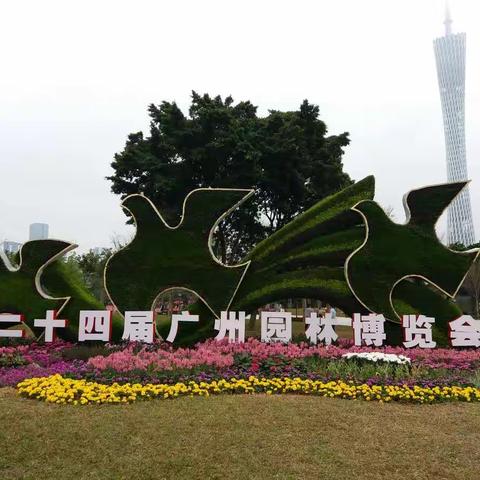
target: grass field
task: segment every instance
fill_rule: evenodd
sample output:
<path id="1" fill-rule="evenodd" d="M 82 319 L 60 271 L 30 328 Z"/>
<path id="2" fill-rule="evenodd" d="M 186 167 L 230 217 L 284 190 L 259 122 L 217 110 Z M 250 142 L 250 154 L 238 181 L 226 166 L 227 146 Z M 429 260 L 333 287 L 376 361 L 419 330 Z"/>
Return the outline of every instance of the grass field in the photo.
<path id="1" fill-rule="evenodd" d="M 122 406 L 98 406 L 80 407 L 48 405 L 35 401 L 17 398 L 14 389 L 0 389 L 0 480 L 21 479 L 76 479 L 132 480 L 143 479 L 351 479 L 402 479 L 471 480 L 479 478 L 480 446 L 480 404 L 442 404 L 431 406 L 384 404 L 300 396 L 222 396 L 206 398 L 182 398 L 171 401 L 154 401 Z"/>

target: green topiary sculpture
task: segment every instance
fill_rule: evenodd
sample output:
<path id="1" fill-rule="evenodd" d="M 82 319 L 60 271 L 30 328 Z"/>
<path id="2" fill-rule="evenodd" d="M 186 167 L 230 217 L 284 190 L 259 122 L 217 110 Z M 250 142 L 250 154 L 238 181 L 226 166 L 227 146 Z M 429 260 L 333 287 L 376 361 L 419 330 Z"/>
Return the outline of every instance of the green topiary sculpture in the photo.
<path id="1" fill-rule="evenodd" d="M 105 287 L 112 302 L 120 312 L 139 310 L 151 310 L 160 294 L 174 288 L 180 288 L 196 293 L 204 304 L 210 311 L 210 316 L 217 316 L 222 309 L 228 308 L 249 266 L 249 261 L 235 266 L 224 266 L 214 255 L 211 248 L 211 238 L 216 225 L 232 210 L 252 194 L 252 190 L 232 189 L 198 189 L 191 192 L 186 198 L 184 203 L 182 217 L 178 225 L 174 227 L 168 225 L 152 203 L 143 195 L 131 195 L 124 200 L 122 205 L 133 216 L 137 229 L 136 235 L 130 244 L 114 254 L 107 263 L 105 269 Z"/>
<path id="2" fill-rule="evenodd" d="M 447 342 L 447 322 L 461 314 L 460 309 L 445 293 L 451 297 L 474 259 L 475 254 L 456 254 L 439 243 L 434 231 L 435 220 L 463 186 L 449 184 L 412 191 L 405 199 L 410 211 L 410 219 L 407 225 L 398 225 L 391 222 L 380 207 L 372 200 L 374 193 L 374 178 L 367 178 L 323 200 L 255 247 L 246 258 L 250 265 L 231 306 L 232 310 L 253 311 L 267 303 L 286 298 L 317 298 L 335 305 L 349 314 L 373 311 L 384 313 L 389 322 L 387 328 L 390 344 L 402 341 L 398 315 L 413 313 L 421 313 L 435 317 L 434 337 L 440 345 Z M 180 327 L 179 343 L 189 343 L 214 334 L 212 317 L 203 312 L 206 318 L 198 325 L 184 325 Z M 359 208 L 371 209 L 377 214 L 378 222 L 369 224 Z M 412 272 L 423 272 L 429 281 L 411 281 Z M 413 258 L 410 263 L 402 260 L 399 264 L 395 259 L 396 254 L 400 258 Z M 355 294 L 351 283 L 359 287 L 360 293 Z M 367 226 L 370 230 L 369 242 L 365 241 Z M 369 290 L 369 285 L 375 287 L 376 294 Z"/>
<path id="3" fill-rule="evenodd" d="M 317 298 L 337 306 L 349 314 L 373 311 L 384 314 L 388 320 L 387 330 L 389 343 L 401 342 L 400 315 L 411 313 L 421 313 L 435 317 L 434 337 L 439 345 L 447 342 L 447 323 L 462 313 L 452 299 L 478 252 L 454 252 L 441 245 L 436 236 L 434 226 L 442 212 L 465 185 L 461 183 L 446 184 L 414 190 L 404 197 L 408 223 L 401 225 L 392 222 L 374 200 L 374 177 L 367 178 L 319 202 L 255 247 L 240 265 L 224 266 L 212 253 L 211 243 L 214 230 L 221 219 L 252 194 L 252 190 L 222 189 L 196 189 L 185 198 L 182 216 L 176 227 L 168 225 L 152 203 L 142 195 L 131 195 L 122 202 L 135 221 L 138 231 L 131 243 L 111 256 L 105 267 L 105 287 L 112 301 L 120 312 L 152 309 L 161 293 L 173 288 L 182 288 L 196 293 L 200 299 L 192 309 L 200 315 L 200 324 L 180 324 L 177 343 L 186 344 L 214 335 L 213 321 L 221 310 L 243 310 L 251 312 L 268 303 L 287 298 Z M 59 259 L 76 245 L 55 240 L 27 242 L 21 250 L 18 268 L 13 268 L 4 255 L 0 260 L 0 312 L 23 313 L 28 326 L 34 330 L 33 319 L 43 317 L 46 309 L 54 309 L 70 321 L 68 328 L 57 333 L 63 338 L 77 340 L 79 310 L 100 310 L 104 308 Z M 121 339 L 122 319 L 116 315 L 113 324 L 113 340 Z"/>
<path id="4" fill-rule="evenodd" d="M 398 284 L 407 279 L 419 279 L 430 284 L 449 297 L 454 298 L 478 252 L 455 252 L 442 245 L 438 240 L 435 231 L 435 224 L 444 210 L 453 199 L 465 186 L 467 182 L 460 182 L 434 186 L 415 190 L 406 195 L 404 201 L 407 217 L 407 224 L 401 225 L 392 222 L 378 205 L 371 201 L 362 201 L 353 208 L 364 218 L 366 228 L 364 241 L 349 257 L 345 264 L 345 276 L 353 293 L 362 305 L 370 311 L 381 312 L 390 320 L 396 322 L 400 321 L 400 313 L 396 310 L 393 300 L 394 291 Z"/>
<path id="5" fill-rule="evenodd" d="M 18 267 L 14 267 L 2 252 L 0 260 L 0 313 L 14 313 L 23 315 L 25 323 L 36 336 L 43 335 L 43 329 L 34 327 L 34 319 L 39 318 L 44 318 L 46 310 L 56 310 L 58 316 L 69 320 L 67 328 L 57 331 L 60 338 L 76 341 L 78 337 L 78 322 L 80 310 L 101 310 L 105 307 L 88 292 L 80 279 L 75 278 L 66 268 L 65 264 L 61 261 L 61 257 L 77 246 L 73 244 L 57 240 L 34 240 L 24 244 L 18 257 Z M 114 335 L 119 339 L 121 326 L 118 318 L 114 318 L 113 325 Z"/>
<path id="6" fill-rule="evenodd" d="M 55 298 L 42 287 L 41 277 L 46 267 L 69 251 L 76 247 L 76 245 L 56 240 L 39 240 L 26 242 L 20 250 L 18 267 L 13 267 L 3 253 L 0 259 L 0 312 L 23 314 L 27 326 L 37 334 L 41 334 L 42 330 L 36 330 L 33 325 L 34 318 L 43 318 L 47 309 L 53 309 L 60 313 L 68 302 L 70 298 L 66 297 Z"/>

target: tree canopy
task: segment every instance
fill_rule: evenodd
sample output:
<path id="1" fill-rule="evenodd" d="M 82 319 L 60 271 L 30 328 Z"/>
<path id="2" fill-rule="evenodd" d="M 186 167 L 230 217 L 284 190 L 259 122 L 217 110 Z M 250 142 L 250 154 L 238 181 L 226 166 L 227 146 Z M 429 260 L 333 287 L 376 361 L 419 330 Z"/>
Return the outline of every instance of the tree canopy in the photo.
<path id="1" fill-rule="evenodd" d="M 104 282 L 103 273 L 106 262 L 113 252 L 113 249 L 109 248 L 99 251 L 91 250 L 82 254 L 78 254 L 74 253 L 67 257 L 64 261 L 69 272 L 74 276 L 80 274 L 82 281 L 90 292 L 103 303 L 108 302 L 106 293 L 104 287 Z"/>
<path id="2" fill-rule="evenodd" d="M 124 150 L 116 154 L 112 166 L 115 174 L 107 178 L 112 181 L 112 191 L 124 197 L 133 193 L 143 193 L 152 200 L 171 224 L 177 224 L 184 198 L 192 189 L 203 187 L 254 188 L 255 194 L 227 219 L 221 222 L 215 234 L 215 250 L 221 260 L 228 263 L 240 260 L 255 244 L 287 223 L 296 215 L 332 193 L 352 183 L 351 179 L 343 170 L 342 160 L 343 148 L 349 144 L 348 132 L 328 136 L 326 124 L 319 118 L 319 107 L 305 100 L 297 110 L 284 112 L 273 110 L 265 117 L 257 116 L 257 107 L 247 100 L 237 103 L 230 96 L 223 99 L 219 96 L 213 97 L 192 92 L 192 100 L 187 117 L 174 102 L 163 101 L 160 105 L 151 104 L 148 109 L 150 120 L 150 131 L 147 137 L 141 132 L 129 134 Z"/>

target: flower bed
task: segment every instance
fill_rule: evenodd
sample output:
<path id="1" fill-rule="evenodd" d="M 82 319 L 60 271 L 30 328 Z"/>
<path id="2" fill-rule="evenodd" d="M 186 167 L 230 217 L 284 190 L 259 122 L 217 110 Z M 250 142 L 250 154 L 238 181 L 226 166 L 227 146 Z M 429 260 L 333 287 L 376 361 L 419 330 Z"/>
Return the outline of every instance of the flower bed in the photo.
<path id="1" fill-rule="evenodd" d="M 78 360 L 66 360 L 61 356 L 64 352 L 73 347 L 70 343 L 60 341 L 50 344 L 40 344 L 34 343 L 9 347 L 0 347 L 0 386 L 13 386 L 26 378 L 46 376 L 54 374 L 64 374 L 81 378 L 87 369 L 86 363 Z"/>
<path id="2" fill-rule="evenodd" d="M 69 344 L 64 342 L 44 345 L 34 343 L 0 348 L 0 386 L 24 385 L 23 381 L 29 379 L 61 378 L 63 382 L 74 380 L 89 382 L 93 385 L 103 385 L 108 389 L 137 384 L 149 387 L 152 392 L 159 392 L 176 385 L 211 384 L 230 384 L 233 379 L 259 379 L 289 381 L 295 379 L 320 385 L 340 384 L 352 385 L 356 388 L 382 388 L 382 400 L 391 389 L 441 389 L 447 388 L 464 389 L 480 389 L 480 350 L 435 349 L 431 350 L 394 348 L 390 347 L 379 349 L 359 348 L 344 340 L 337 346 L 312 346 L 305 344 L 266 344 L 250 338 L 245 344 L 232 344 L 210 340 L 190 348 L 174 348 L 170 345 L 161 343 L 150 345 L 135 344 L 90 346 Z M 352 398 L 365 398 L 363 394 Z"/>
<path id="3" fill-rule="evenodd" d="M 260 378 L 252 376 L 247 379 L 235 379 L 206 382 L 194 382 L 169 384 L 116 384 L 108 385 L 82 380 L 66 379 L 59 375 L 54 375 L 49 377 L 28 379 L 18 384 L 18 392 L 24 397 L 37 399 L 50 403 L 78 405 L 112 403 L 131 403 L 136 401 L 157 398 L 176 398 L 182 396 L 209 396 L 213 394 L 252 394 L 256 393 L 273 394 L 301 394 L 348 399 L 360 399 L 384 402 L 399 401 L 414 403 L 432 403 L 442 401 L 480 401 L 480 388 L 449 386 L 428 388 L 417 386 L 413 387 L 403 386 L 356 385 L 351 382 L 334 381 L 326 382 L 296 378 Z"/>

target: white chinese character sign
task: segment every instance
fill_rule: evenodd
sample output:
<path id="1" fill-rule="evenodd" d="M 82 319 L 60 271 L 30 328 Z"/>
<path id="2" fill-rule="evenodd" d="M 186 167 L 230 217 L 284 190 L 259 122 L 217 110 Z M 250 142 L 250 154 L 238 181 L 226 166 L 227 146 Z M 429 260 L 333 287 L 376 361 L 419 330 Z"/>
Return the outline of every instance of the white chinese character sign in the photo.
<path id="1" fill-rule="evenodd" d="M 406 348 L 418 347 L 423 348 L 434 348 L 436 345 L 432 338 L 432 327 L 435 321 L 434 317 L 427 317 L 423 315 L 415 316 L 417 315 L 403 315 L 403 324 L 405 341 L 403 343 Z"/>
<path id="2" fill-rule="evenodd" d="M 383 347 L 386 339 L 384 315 L 378 314 L 354 314 L 353 318 L 332 316 L 330 312 L 322 316 L 313 311 L 304 321 L 305 336 L 311 344 L 331 345 L 339 339 L 336 327 L 352 327 L 354 344 L 358 346 Z M 432 328 L 435 323 L 435 318 L 421 315 L 404 315 L 402 325 L 405 348 L 422 348 L 429 349 L 437 347 L 432 338 Z M 79 321 L 78 342 L 93 341 L 109 342 L 111 335 L 111 310 L 101 310 L 99 311 L 80 311 Z M 262 311 L 260 316 L 261 328 L 261 341 L 269 343 L 274 342 L 289 343 L 292 339 L 292 312 Z M 123 340 L 148 343 L 152 343 L 156 340 L 155 311 L 125 312 L 125 321 Z M 467 315 L 463 315 L 449 323 L 451 347 L 480 347 L 480 321 Z M 217 333 L 215 340 L 219 341 L 227 339 L 231 342 L 243 343 L 246 339 L 246 312 L 221 311 L 221 318 L 215 321 L 215 329 Z M 58 331 L 67 327 L 67 319 L 58 319 L 55 311 L 50 310 L 45 312 L 45 318 L 35 320 L 35 326 L 43 329 L 44 342 L 53 342 Z M 22 323 L 22 314 L 1 314 L 0 325 L 4 324 L 11 327 L 0 329 L 0 337 L 22 338 L 24 330 L 12 327 Z M 187 311 L 183 311 L 179 314 L 173 314 L 166 342 L 175 343 L 180 323 L 198 324 L 200 316 L 191 314 Z"/>
<path id="3" fill-rule="evenodd" d="M 478 258 L 479 250 L 458 252 L 445 248 L 435 235 L 435 224 L 441 213 L 465 186 L 466 182 L 455 182 L 412 190 L 404 197 L 408 221 L 404 224 L 393 223 L 374 200 L 374 177 L 368 177 L 317 203 L 258 244 L 235 264 L 225 264 L 214 254 L 217 226 L 254 194 L 254 190 L 229 188 L 199 188 L 186 195 L 178 225 L 169 224 L 154 201 L 139 193 L 124 198 L 123 206 L 135 220 L 136 234 L 128 245 L 112 254 L 106 263 L 104 277 L 108 308 L 90 294 L 86 286 L 73 282 L 65 268 L 53 268 L 77 245 L 57 240 L 38 240 L 25 243 L 14 262 L 0 248 L 0 337 L 17 338 L 26 331 L 49 342 L 57 337 L 85 342 L 134 341 L 151 343 L 162 337 L 174 343 L 210 336 L 218 340 L 241 342 L 247 339 L 246 320 L 260 311 L 260 336 L 264 342 L 291 342 L 294 323 L 290 312 L 267 312 L 263 307 L 269 302 L 306 297 L 334 304 L 342 316 L 318 313 L 306 316 L 303 332 L 310 343 L 328 345 L 338 342 L 339 327 L 351 326 L 355 344 L 380 348 L 394 341 L 408 348 L 433 348 L 448 339 L 452 346 L 478 348 L 478 319 L 467 317 L 453 301 L 471 265 Z M 174 289 L 186 290 L 197 299 L 192 308 L 173 315 L 169 322 L 156 320 L 155 310 L 159 296 Z"/>
<path id="4" fill-rule="evenodd" d="M 44 328 L 44 339 L 46 343 L 53 342 L 56 337 L 57 333 L 57 329 L 64 329 L 67 325 L 67 319 L 56 319 L 56 312 L 52 310 L 48 310 L 45 315 L 46 319 L 35 319 L 34 323 L 35 327 L 39 327 Z"/>
<path id="5" fill-rule="evenodd" d="M 13 326 L 19 324 L 23 322 L 23 316 L 18 314 L 0 314 L 0 327 L 11 327 L 9 328 L 0 328 L 0 337 L 15 338 L 23 338 L 25 331 L 22 329 L 12 329 Z"/>
<path id="6" fill-rule="evenodd" d="M 173 314 L 171 324 L 170 330 L 166 340 L 173 343 L 177 335 L 179 323 L 183 322 L 187 322 L 189 323 L 193 322 L 198 323 L 199 321 L 199 315 L 192 315 L 187 311 L 182 311 L 181 314 Z"/>
<path id="7" fill-rule="evenodd" d="M 273 312 L 265 311 L 261 313 L 261 340 L 265 342 L 279 342 L 288 343 L 292 337 L 292 314 L 289 312 Z"/>
<path id="8" fill-rule="evenodd" d="M 307 338 L 312 344 L 323 343 L 326 345 L 330 345 L 338 339 L 338 335 L 335 329 L 336 326 L 351 326 L 353 321 L 349 318 L 334 317 L 330 311 L 323 316 L 319 317 L 316 312 L 312 312 L 310 316 L 305 319 L 307 327 L 305 334 Z"/>
<path id="9" fill-rule="evenodd" d="M 386 339 L 386 335 L 384 329 L 385 319 L 383 315 L 373 314 L 374 313 L 366 315 L 354 314 L 354 318 L 352 324 L 354 332 L 354 341 L 355 345 L 360 346 L 364 345 L 369 346 L 381 347 Z"/>
<path id="10" fill-rule="evenodd" d="M 480 347 L 480 320 L 476 320 L 467 315 L 462 315 L 457 319 L 449 323 L 450 331 L 450 337 L 451 345 L 455 347 Z"/>
<path id="11" fill-rule="evenodd" d="M 85 341 L 89 340 L 93 341 L 97 340 L 106 342 L 110 341 L 111 337 L 112 311 L 108 310 L 103 311 L 80 311 L 79 324 L 79 334 L 78 341 Z"/>
<path id="12" fill-rule="evenodd" d="M 125 313 L 125 321 L 122 339 L 132 341 L 138 341 L 148 343 L 152 343 L 154 340 L 155 325 L 154 320 L 154 311 L 132 311 Z"/>
<path id="13" fill-rule="evenodd" d="M 228 336 L 229 342 L 236 342 L 243 343 L 245 340 L 245 321 L 246 317 L 245 312 L 237 312 L 229 311 L 231 312 L 222 311 L 220 319 L 215 319 L 215 328 L 218 332 L 215 338 L 217 340 L 222 340 Z"/>

